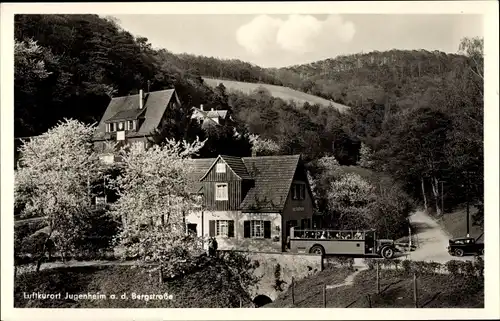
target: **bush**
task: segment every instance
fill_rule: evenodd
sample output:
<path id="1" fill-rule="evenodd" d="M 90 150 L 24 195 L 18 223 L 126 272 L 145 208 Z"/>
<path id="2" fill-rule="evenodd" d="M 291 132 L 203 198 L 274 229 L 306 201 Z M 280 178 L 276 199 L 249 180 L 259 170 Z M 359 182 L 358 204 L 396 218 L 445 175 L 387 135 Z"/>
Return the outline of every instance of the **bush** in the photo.
<path id="1" fill-rule="evenodd" d="M 281 267 L 279 263 L 275 265 L 275 283 L 274 287 L 276 291 L 283 291 L 282 286 L 282 285 L 286 283 L 285 281 L 281 279 Z"/>
<path id="2" fill-rule="evenodd" d="M 455 277 L 459 275 L 460 273 L 460 268 L 458 263 L 461 261 L 453 260 L 451 260 L 447 262 L 445 264 L 448 271 L 451 275 Z"/>
<path id="3" fill-rule="evenodd" d="M 413 269 L 412 268 L 412 261 L 408 260 L 403 260 L 401 265 L 403 270 L 404 274 L 408 275 L 412 273 Z"/>

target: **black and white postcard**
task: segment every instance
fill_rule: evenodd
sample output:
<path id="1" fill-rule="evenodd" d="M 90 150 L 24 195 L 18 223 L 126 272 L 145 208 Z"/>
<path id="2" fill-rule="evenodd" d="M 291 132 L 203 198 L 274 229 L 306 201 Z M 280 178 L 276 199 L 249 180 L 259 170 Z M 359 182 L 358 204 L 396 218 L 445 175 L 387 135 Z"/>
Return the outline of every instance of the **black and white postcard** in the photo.
<path id="1" fill-rule="evenodd" d="M 498 318 L 498 3 L 493 1 L 403 2 L 310 2 L 229 2 L 2 4 L 2 282 L 2 320 L 67 318 L 98 319 L 317 319 Z"/>

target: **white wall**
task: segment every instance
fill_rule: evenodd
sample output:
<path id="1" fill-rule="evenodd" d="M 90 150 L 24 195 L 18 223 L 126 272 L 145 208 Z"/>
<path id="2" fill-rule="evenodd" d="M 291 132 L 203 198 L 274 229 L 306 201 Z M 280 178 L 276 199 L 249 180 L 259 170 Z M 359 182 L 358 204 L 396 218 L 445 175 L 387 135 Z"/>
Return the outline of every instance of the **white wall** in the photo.
<path id="1" fill-rule="evenodd" d="M 243 213 L 240 211 L 203 211 L 203 237 L 209 237 L 209 220 L 234 220 L 235 233 L 234 238 L 217 237 L 218 249 L 223 250 L 238 250 L 261 251 L 281 252 L 281 232 L 282 228 L 281 223 L 281 215 L 278 213 Z M 267 220 L 271 221 L 271 239 L 260 239 L 244 238 L 244 220 Z M 197 224 L 197 232 L 198 236 L 202 236 L 201 211 L 189 213 L 186 217 L 186 224 L 192 223 Z"/>

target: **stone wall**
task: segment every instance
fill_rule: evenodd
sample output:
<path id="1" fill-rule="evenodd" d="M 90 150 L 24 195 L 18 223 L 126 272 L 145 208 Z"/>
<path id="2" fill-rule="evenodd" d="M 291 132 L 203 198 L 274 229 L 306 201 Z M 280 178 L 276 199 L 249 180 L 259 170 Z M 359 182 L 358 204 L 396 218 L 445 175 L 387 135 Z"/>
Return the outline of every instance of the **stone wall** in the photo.
<path id="1" fill-rule="evenodd" d="M 314 254 L 299 254 L 285 253 L 252 252 L 248 253 L 250 259 L 259 261 L 259 267 L 255 272 L 257 276 L 261 278 L 259 282 L 251 291 L 251 297 L 254 298 L 259 295 L 265 295 L 274 301 L 280 293 L 285 292 L 291 284 L 292 276 L 296 281 L 323 270 L 322 257 Z M 280 280 L 285 281 L 282 285 L 282 291 L 275 289 L 276 280 L 275 276 L 276 264 L 280 264 Z"/>

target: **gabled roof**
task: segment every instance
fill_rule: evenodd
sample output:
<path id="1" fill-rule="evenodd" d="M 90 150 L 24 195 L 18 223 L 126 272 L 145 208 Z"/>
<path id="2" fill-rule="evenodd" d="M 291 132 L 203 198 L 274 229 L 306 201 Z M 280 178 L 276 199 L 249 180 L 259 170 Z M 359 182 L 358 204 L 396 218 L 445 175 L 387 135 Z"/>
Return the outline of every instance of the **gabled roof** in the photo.
<path id="1" fill-rule="evenodd" d="M 228 111 L 226 110 L 212 110 L 207 112 L 207 117 L 212 118 L 219 117 L 223 119 L 225 119 L 227 115 Z"/>
<path id="2" fill-rule="evenodd" d="M 259 211 L 268 210 L 273 211 L 277 210 L 282 211 L 288 196 L 294 176 L 300 160 L 300 155 L 291 155 L 289 156 L 276 156 L 244 157 L 242 159 L 249 173 L 252 177 L 254 181 L 254 185 L 249 191 L 242 202 L 241 206 L 242 210 L 253 211 Z"/>
<path id="3" fill-rule="evenodd" d="M 123 110 L 118 112 L 113 116 L 105 121 L 105 123 L 109 123 L 119 121 L 133 120 L 136 119 L 142 115 L 145 111 L 144 107 L 143 109 L 139 109 Z"/>
<path id="4" fill-rule="evenodd" d="M 126 137 L 137 136 L 148 136 L 158 127 L 168 105 L 172 98 L 176 96 L 174 89 L 169 89 L 167 90 L 157 91 L 144 94 L 144 101 L 143 105 L 144 113 L 144 121 L 137 132 L 128 132 Z M 98 126 L 94 136 L 95 139 L 106 139 L 111 137 L 106 131 L 106 123 L 109 119 L 113 118 L 119 113 L 124 113 L 129 116 L 139 110 L 139 94 L 133 95 L 112 98 Z"/>
<path id="5" fill-rule="evenodd" d="M 251 179 L 251 178 L 241 158 L 232 156 L 220 155 L 215 159 L 211 165 L 206 171 L 203 176 L 200 177 L 200 181 L 204 179 L 208 173 L 212 170 L 213 166 L 221 159 L 228 165 L 239 178 L 244 179 Z"/>
<path id="6" fill-rule="evenodd" d="M 200 179 L 207 171 L 213 164 L 216 158 L 204 158 L 200 159 L 190 159 L 190 173 L 188 179 L 188 191 L 191 193 L 199 193 L 202 186 Z"/>
<path id="7" fill-rule="evenodd" d="M 286 202 L 300 159 L 300 155 L 270 156 L 246 157 L 220 156 L 216 158 L 202 159 L 195 159 L 191 160 L 193 165 L 190 178 L 190 186 L 189 190 L 193 193 L 201 192 L 202 184 L 201 180 L 219 159 L 223 159 L 233 170 L 237 175 L 245 179 L 252 180 L 253 185 L 247 193 L 240 206 L 243 211 L 253 211 L 257 212 L 268 211 L 282 211 Z"/>

